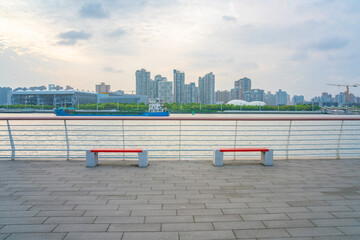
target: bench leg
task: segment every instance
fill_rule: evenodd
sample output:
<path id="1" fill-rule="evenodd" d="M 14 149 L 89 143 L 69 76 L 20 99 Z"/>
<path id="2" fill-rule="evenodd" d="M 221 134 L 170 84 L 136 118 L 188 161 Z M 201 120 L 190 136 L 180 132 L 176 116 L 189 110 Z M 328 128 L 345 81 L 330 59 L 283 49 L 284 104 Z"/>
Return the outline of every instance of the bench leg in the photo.
<path id="1" fill-rule="evenodd" d="M 261 152 L 261 156 L 262 164 L 266 166 L 272 166 L 273 164 L 273 150 L 269 150 L 268 152 Z"/>
<path id="2" fill-rule="evenodd" d="M 91 150 L 87 150 L 86 153 L 86 167 L 94 167 L 98 165 L 98 153 L 91 152 Z"/>
<path id="3" fill-rule="evenodd" d="M 138 153 L 139 159 L 139 167 L 147 167 L 148 165 L 148 151 L 147 149 L 143 149 L 141 153 Z"/>
<path id="4" fill-rule="evenodd" d="M 214 149 L 213 152 L 213 165 L 217 167 L 222 167 L 223 165 L 223 152 L 219 152 L 221 151 L 218 149 Z"/>

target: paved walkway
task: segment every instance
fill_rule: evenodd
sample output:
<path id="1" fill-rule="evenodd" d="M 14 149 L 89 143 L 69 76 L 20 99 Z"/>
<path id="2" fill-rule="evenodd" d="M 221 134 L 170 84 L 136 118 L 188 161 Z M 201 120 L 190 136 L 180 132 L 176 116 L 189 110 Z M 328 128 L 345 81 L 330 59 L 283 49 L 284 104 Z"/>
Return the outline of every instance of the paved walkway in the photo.
<path id="1" fill-rule="evenodd" d="M 141 169 L 133 166 L 127 162 L 120 165 L 115 163 L 101 165 L 95 168 L 85 168 L 85 162 L 75 162 L 55 161 L 50 162 L 18 161 L 0 161 L 0 239 L 12 240 L 17 239 L 66 239 L 120 239 L 124 240 L 139 239 L 143 240 L 150 239 L 283 239 L 360 239 L 360 159 L 355 160 L 310 160 L 276 161 L 274 167 L 265 167 L 259 164 L 233 164 L 220 168 L 213 167 L 209 161 L 151 161 L 148 169 Z"/>

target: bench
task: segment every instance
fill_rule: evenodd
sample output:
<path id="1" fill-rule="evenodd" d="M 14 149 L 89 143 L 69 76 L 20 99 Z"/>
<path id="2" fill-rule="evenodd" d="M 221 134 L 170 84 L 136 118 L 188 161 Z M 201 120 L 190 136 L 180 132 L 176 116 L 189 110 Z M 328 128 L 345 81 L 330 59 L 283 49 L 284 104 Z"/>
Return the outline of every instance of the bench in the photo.
<path id="1" fill-rule="evenodd" d="M 222 167 L 223 165 L 223 156 L 224 152 L 261 152 L 261 156 L 262 164 L 266 166 L 272 166 L 273 164 L 273 150 L 265 148 L 217 148 L 219 149 L 214 149 L 213 156 L 213 162 L 214 166 L 218 167 Z"/>
<path id="2" fill-rule="evenodd" d="M 98 165 L 98 153 L 101 152 L 110 152 L 129 153 L 138 153 L 139 159 L 139 167 L 147 167 L 148 165 L 148 150 L 146 149 L 103 149 L 93 148 L 95 149 L 87 150 L 86 153 L 86 167 L 94 167 Z"/>

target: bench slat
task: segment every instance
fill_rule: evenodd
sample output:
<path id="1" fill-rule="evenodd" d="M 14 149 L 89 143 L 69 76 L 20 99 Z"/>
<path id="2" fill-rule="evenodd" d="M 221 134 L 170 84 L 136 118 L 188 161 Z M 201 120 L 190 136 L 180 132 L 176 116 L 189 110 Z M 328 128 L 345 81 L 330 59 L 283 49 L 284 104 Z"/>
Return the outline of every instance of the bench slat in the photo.
<path id="1" fill-rule="evenodd" d="M 262 152 L 267 152 L 270 150 L 266 148 L 219 148 L 220 152 L 259 152 L 257 151 Z"/>
<path id="2" fill-rule="evenodd" d="M 139 153 L 144 151 L 141 149 L 107 149 L 99 148 L 98 148 L 91 149 L 91 152 L 128 152 Z"/>

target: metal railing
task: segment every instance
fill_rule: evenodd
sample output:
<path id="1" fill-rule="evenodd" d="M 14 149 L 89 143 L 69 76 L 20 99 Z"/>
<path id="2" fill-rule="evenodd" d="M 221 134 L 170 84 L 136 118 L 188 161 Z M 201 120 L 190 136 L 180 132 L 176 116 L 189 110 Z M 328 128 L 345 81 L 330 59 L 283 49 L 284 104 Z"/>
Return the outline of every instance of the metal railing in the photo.
<path id="1" fill-rule="evenodd" d="M 301 117 L 297 116 L 283 117 L 202 117 L 194 116 L 192 117 L 163 117 L 159 118 L 149 117 L 0 117 L 0 159 L 6 159 L 45 158 L 76 159 L 85 157 L 85 150 L 95 147 L 120 148 L 148 148 L 150 159 L 173 159 L 188 160 L 211 159 L 213 148 L 222 147 L 265 147 L 274 149 L 274 159 L 317 158 L 331 158 L 360 157 L 360 117 L 352 116 L 341 116 Z M 231 153 L 225 155 L 225 159 L 241 159 L 258 158 L 258 153 Z M 134 154 L 102 154 L 100 158 L 136 158 Z"/>

